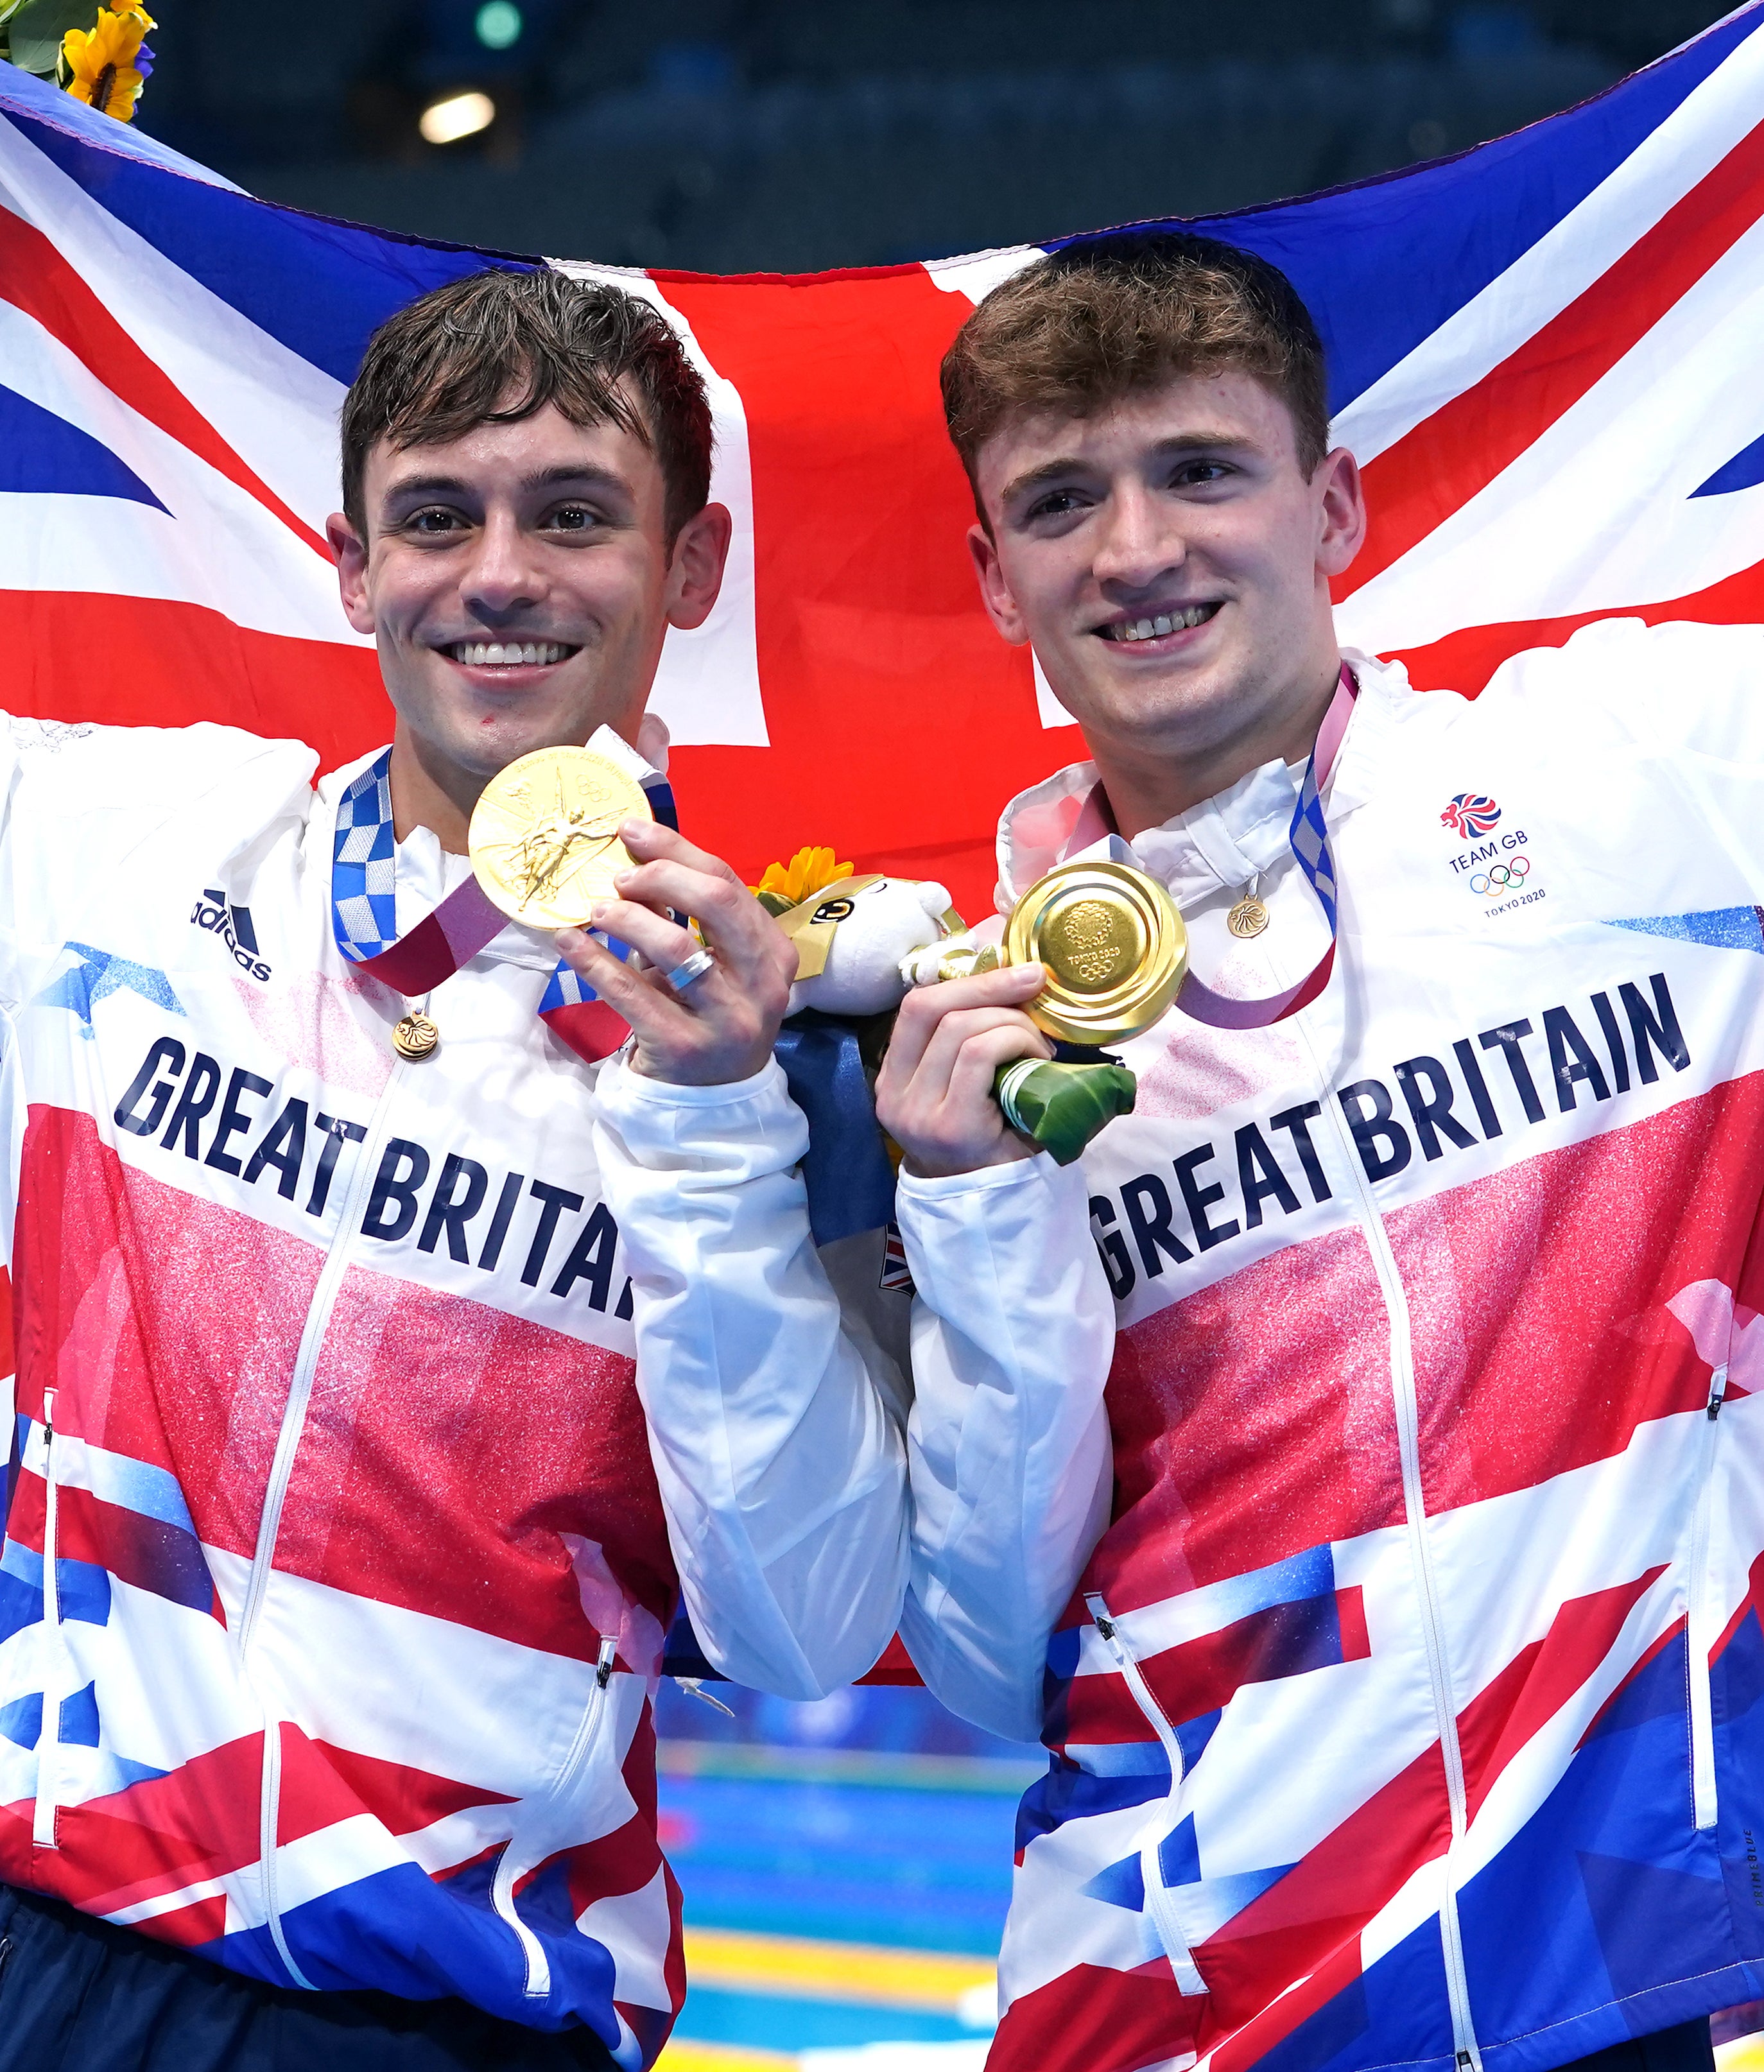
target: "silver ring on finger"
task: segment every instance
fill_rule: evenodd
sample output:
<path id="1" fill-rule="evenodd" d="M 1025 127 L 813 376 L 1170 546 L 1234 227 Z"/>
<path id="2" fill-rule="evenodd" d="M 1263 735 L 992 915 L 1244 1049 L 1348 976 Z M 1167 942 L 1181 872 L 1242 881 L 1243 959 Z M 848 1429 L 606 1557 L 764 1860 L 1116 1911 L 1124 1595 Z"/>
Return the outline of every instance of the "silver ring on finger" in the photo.
<path id="1" fill-rule="evenodd" d="M 666 973 L 668 984 L 677 993 L 684 993 L 715 964 L 716 960 L 709 948 L 700 948 Z"/>

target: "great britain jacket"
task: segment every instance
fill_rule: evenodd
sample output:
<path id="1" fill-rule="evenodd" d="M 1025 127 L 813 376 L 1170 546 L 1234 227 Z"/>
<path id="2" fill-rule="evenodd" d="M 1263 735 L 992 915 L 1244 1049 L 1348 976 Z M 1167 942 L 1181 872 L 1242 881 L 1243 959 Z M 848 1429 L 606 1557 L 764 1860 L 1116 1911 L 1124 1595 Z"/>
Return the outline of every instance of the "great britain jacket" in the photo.
<path id="1" fill-rule="evenodd" d="M 1051 1764 L 1022 1803 L 992 2072 L 1248 2072 L 1546 2067 L 1764 1992 L 1764 631 L 1622 623 L 1509 662 L 1476 701 L 1412 692 L 1400 668 L 1354 656 L 1359 697 L 1324 802 L 1341 902 L 1334 969 L 1314 1003 L 1274 1026 L 1231 1033 L 1173 1013 L 1127 1048 L 1139 1105 L 1096 1140 L 1069 1182 L 1022 1166 L 903 1189 L 901 1224 L 919 1294 L 915 1577 L 909 1624 L 927 1676 L 956 1707 L 1006 1732 L 1040 1728 Z M 1276 763 L 1132 845 L 1182 906 L 1203 975 L 1244 997 L 1293 986 L 1327 948 L 1328 924 L 1288 845 L 1297 772 Z M 1001 905 L 1085 839 L 1094 769 L 1082 765 L 1018 800 L 1001 827 Z M 944 1260 L 990 1243 L 1020 1293 L 1014 1406 L 977 1356 Z M 1038 1362 L 1038 1260 L 1088 1207 L 1096 1248 L 1079 1300 L 1100 1312 L 1085 1348 Z M 1070 1472 L 1046 1465 L 1007 1516 L 987 1456 L 1029 1459 L 1058 1427 Z M 1234 944 L 1223 915 L 1257 878 L 1272 920 L 1260 939 Z M 1083 1568 L 1051 1637 L 995 1610 L 1055 1605 Z M 1105 1416 L 1113 1470 L 1090 1480 L 1095 1429 Z"/>
<path id="2" fill-rule="evenodd" d="M 220 728 L 121 730 L 0 722 L 0 1115 L 18 1371 L 0 1585 L 0 1877 L 278 1984 L 462 1997 L 530 2026 L 591 2028 L 624 2067 L 652 2062 L 684 1996 L 677 1889 L 657 1848 L 651 1696 L 685 1568 L 705 1644 L 738 1675 L 808 1696 L 865 1669 L 893 1630 L 907 1564 L 898 1375 L 878 1344 L 820 1329 L 827 1285 L 801 1215 L 802 1122 L 775 1067 L 739 1087 L 671 1091 L 574 1055 L 537 1015 L 557 960 L 545 939 L 512 927 L 434 993 L 439 1050 L 402 1063 L 388 1039 L 406 1003 L 348 964 L 334 939 L 331 865 L 339 796 L 372 758 L 312 788 L 310 752 Z M 622 1191 L 649 1202 L 651 1265 L 671 1264 L 718 1358 L 681 1359 L 652 1430 L 639 1400 Z M 397 853 L 399 928 L 432 907 L 458 870 L 420 829 Z M 716 1223 L 723 1248 L 682 1252 L 666 1214 L 676 1190 Z M 865 1544 L 860 1573 L 815 1568 L 822 1534 Z M 709 1449 L 715 1457 L 672 1521 L 656 1477 L 677 1496 Z M 779 1416 L 762 1424 L 727 1400 L 746 1385 Z"/>

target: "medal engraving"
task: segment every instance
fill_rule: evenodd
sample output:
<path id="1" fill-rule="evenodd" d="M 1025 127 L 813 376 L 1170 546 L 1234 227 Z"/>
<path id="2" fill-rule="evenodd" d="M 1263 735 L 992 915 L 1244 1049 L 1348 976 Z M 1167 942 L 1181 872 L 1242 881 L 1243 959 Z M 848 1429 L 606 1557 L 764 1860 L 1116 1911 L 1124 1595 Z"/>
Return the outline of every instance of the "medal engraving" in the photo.
<path id="1" fill-rule="evenodd" d="M 1042 946 L 1044 960 L 1052 964 L 1064 981 L 1079 991 L 1100 991 L 1117 976 L 1142 947 L 1129 916 L 1120 908 L 1100 900 L 1083 900 L 1058 914 L 1045 932 Z"/>
<path id="2" fill-rule="evenodd" d="M 487 895 L 503 911 L 526 925 L 547 930 L 586 924 L 596 905 L 616 897 L 612 878 L 632 861 L 616 832 L 626 817 L 652 818 L 643 788 L 607 758 L 586 748 L 560 747 L 535 751 L 509 765 L 487 785 L 472 815 L 467 843 L 475 873 Z"/>
<path id="3" fill-rule="evenodd" d="M 1259 898 L 1247 894 L 1231 909 L 1227 916 L 1227 927 L 1232 935 L 1240 939 L 1252 939 L 1264 932 L 1269 923 L 1269 910 Z"/>
<path id="4" fill-rule="evenodd" d="M 391 1039 L 394 1050 L 401 1059 L 411 1062 L 420 1062 L 433 1054 L 438 1046 L 441 1034 L 436 1023 L 426 1014 L 409 1012 L 394 1026 Z"/>
<path id="5" fill-rule="evenodd" d="M 1062 1040 L 1100 1047 L 1129 1040 L 1156 1022 L 1174 998 L 1187 970 L 1185 926 L 1165 890 L 1142 871 L 1113 862 L 1074 862 L 1057 866 L 1022 895 L 1009 916 L 999 961 L 1006 964 L 1038 960 L 1047 972 L 1046 987 L 1026 1009 L 1044 1031 Z"/>

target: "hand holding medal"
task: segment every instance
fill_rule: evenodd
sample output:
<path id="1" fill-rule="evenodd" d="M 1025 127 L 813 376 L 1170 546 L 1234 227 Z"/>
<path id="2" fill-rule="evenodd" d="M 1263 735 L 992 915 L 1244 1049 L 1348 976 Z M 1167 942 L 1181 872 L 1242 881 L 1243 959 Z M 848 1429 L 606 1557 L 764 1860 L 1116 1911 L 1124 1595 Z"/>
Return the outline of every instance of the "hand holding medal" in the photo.
<path id="1" fill-rule="evenodd" d="M 562 747 L 539 750 L 511 764 L 486 786 L 471 822 L 470 849 L 476 878 L 501 911 L 528 926 L 556 929 L 563 960 L 631 1026 L 634 1067 L 645 1075 L 677 1083 L 720 1084 L 751 1076 L 770 1057 L 796 966 L 796 952 L 729 866 L 652 820 L 641 788 L 608 760 L 586 749 Z M 639 952 L 643 965 L 629 964 L 586 931 L 590 928 Z"/>

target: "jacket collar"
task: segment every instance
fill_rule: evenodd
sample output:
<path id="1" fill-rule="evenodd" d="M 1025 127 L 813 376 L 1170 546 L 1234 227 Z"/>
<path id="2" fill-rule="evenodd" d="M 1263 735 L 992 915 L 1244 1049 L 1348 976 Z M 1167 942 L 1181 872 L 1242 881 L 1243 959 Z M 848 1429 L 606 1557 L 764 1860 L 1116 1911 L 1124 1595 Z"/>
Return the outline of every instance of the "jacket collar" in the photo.
<path id="1" fill-rule="evenodd" d="M 1290 766 L 1277 758 L 1252 771 L 1224 790 L 1160 825 L 1135 834 L 1129 845 L 1133 861 L 1167 886 L 1180 907 L 1223 890 L 1236 890 L 1284 857 L 1303 765 Z M 1057 862 L 1088 849 L 1112 832 L 1095 764 L 1088 761 L 1071 765 L 1014 799 L 1000 818 L 997 837 L 997 910 L 1007 914 L 1018 896 Z M 1359 694 L 1325 794 L 1329 819 L 1336 824 L 1367 799 L 1388 736 L 1406 705 L 1417 701 L 1402 666 L 1345 648 L 1342 653 L 1359 684 Z"/>

